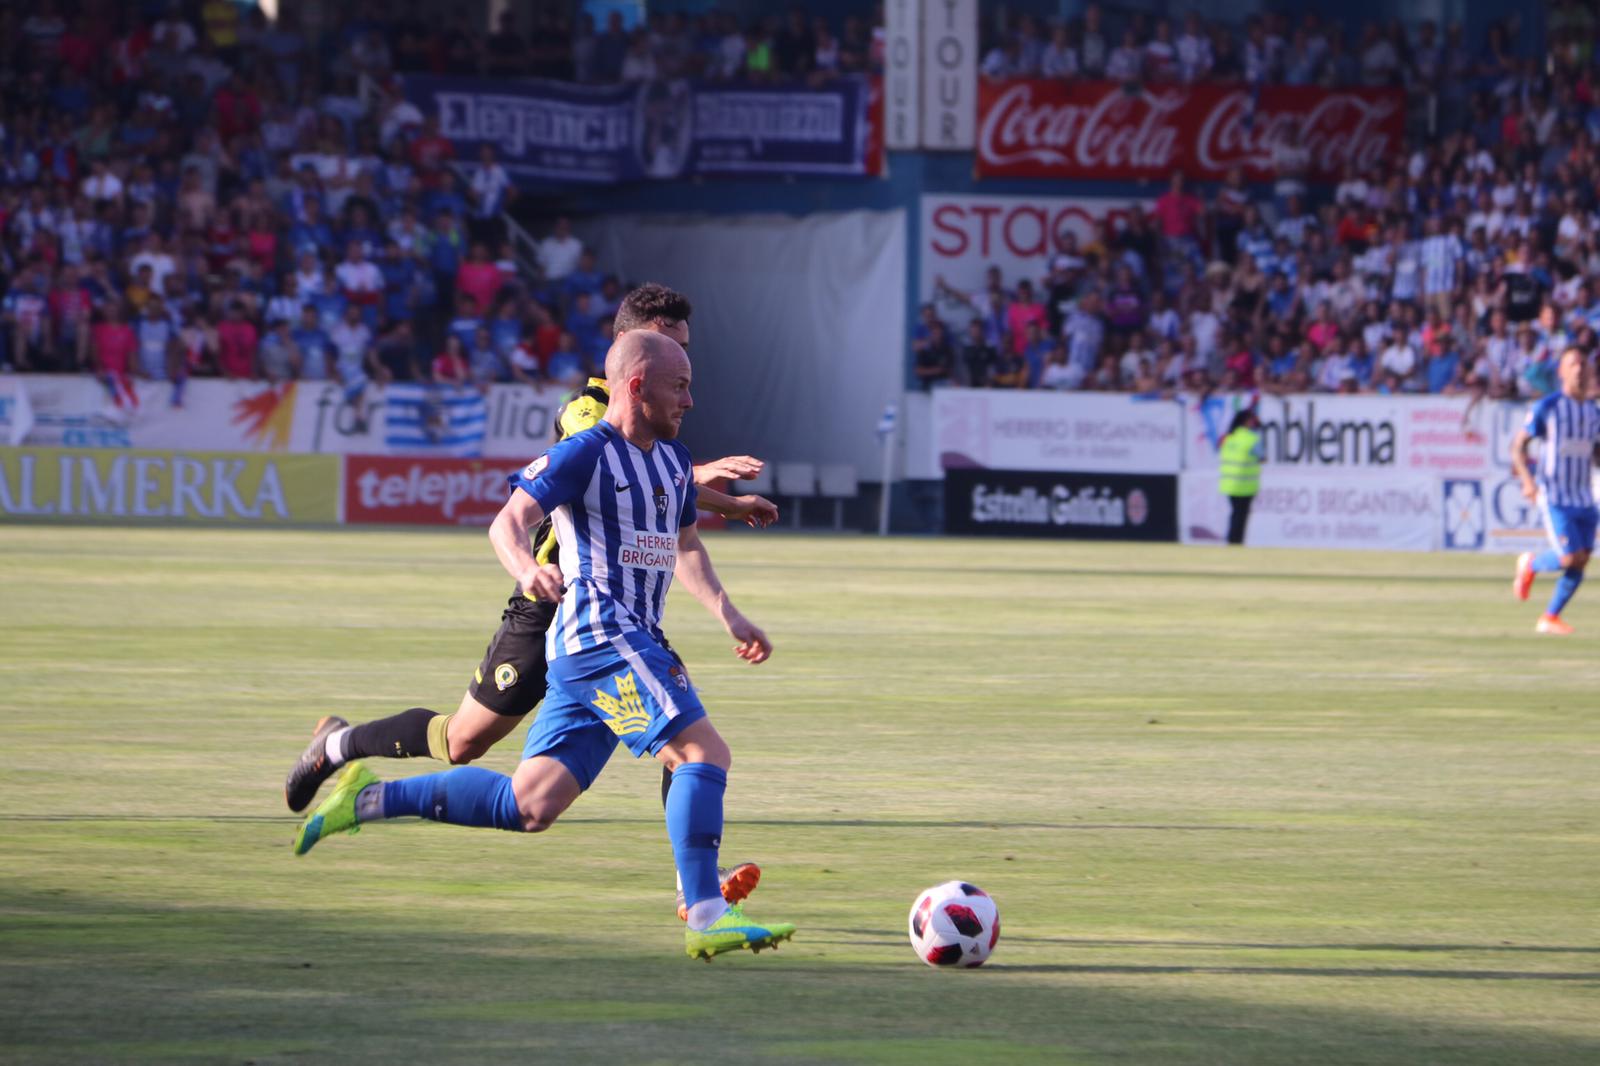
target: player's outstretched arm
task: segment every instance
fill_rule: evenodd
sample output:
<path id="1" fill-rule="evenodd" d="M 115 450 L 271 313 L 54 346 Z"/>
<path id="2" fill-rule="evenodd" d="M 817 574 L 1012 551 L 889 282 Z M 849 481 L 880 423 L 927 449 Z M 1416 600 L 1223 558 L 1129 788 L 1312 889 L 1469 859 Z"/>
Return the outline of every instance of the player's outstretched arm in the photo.
<path id="1" fill-rule="evenodd" d="M 718 479 L 740 480 L 753 478 L 760 474 L 765 465 L 763 461 L 753 456 L 742 455 L 726 457 L 694 466 L 694 479 L 697 486 L 706 486 Z"/>
<path id="2" fill-rule="evenodd" d="M 711 488 L 699 487 L 697 491 L 697 507 L 735 521 L 743 521 L 755 528 L 762 528 L 775 522 L 778 517 L 778 510 L 775 504 L 761 496 L 752 494 L 734 497 Z"/>
<path id="3" fill-rule="evenodd" d="M 714 570 L 696 525 L 680 526 L 675 576 L 710 613 L 721 621 L 727 631 L 737 642 L 733 649 L 736 655 L 753 664 L 765 661 L 772 654 L 772 644 L 763 631 L 752 623 L 733 605 Z"/>
<path id="4" fill-rule="evenodd" d="M 540 566 L 530 547 L 531 532 L 544 518 L 543 510 L 535 499 L 521 487 L 516 487 L 490 526 L 489 537 L 502 566 L 519 584 L 524 592 L 553 602 L 561 599 L 562 591 L 560 568 L 550 565 Z"/>

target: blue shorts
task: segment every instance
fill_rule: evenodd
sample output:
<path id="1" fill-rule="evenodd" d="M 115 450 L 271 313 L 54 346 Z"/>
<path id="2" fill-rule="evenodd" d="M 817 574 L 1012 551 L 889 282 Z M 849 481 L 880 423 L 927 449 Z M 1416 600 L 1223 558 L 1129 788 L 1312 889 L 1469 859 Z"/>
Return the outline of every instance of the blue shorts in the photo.
<path id="1" fill-rule="evenodd" d="M 679 659 L 644 633 L 625 633 L 611 644 L 554 659 L 548 664 L 546 697 L 526 735 L 523 757 L 548 756 L 561 761 L 586 791 L 597 777 L 621 740 L 635 756 L 654 755 L 684 728 L 707 714 Z"/>
<path id="2" fill-rule="evenodd" d="M 1564 555 L 1579 551 L 1593 551 L 1596 542 L 1597 521 L 1600 517 L 1600 511 L 1593 507 L 1570 507 L 1542 504 L 1545 528 L 1553 546 L 1558 553 Z"/>

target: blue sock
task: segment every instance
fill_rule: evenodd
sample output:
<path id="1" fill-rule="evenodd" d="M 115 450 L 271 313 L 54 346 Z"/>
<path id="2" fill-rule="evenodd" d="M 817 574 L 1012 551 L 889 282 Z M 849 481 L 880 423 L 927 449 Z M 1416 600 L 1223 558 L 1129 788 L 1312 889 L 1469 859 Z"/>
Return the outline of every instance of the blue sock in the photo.
<path id="1" fill-rule="evenodd" d="M 1584 579 L 1584 571 L 1574 568 L 1568 568 L 1557 583 L 1546 613 L 1552 616 L 1559 616 Z"/>
<path id="2" fill-rule="evenodd" d="M 723 824 L 723 801 L 727 779 L 726 771 L 709 763 L 692 763 L 678 766 L 673 772 L 665 806 L 666 823 L 686 903 L 691 905 L 720 895 L 717 861 Z"/>
<path id="3" fill-rule="evenodd" d="M 1547 549 L 1535 554 L 1531 562 L 1531 569 L 1536 572 L 1551 572 L 1563 569 L 1559 554 L 1553 549 Z"/>
<path id="4" fill-rule="evenodd" d="M 460 767 L 453 770 L 386 782 L 382 786 L 382 815 L 384 819 L 411 816 L 458 825 L 523 831 L 523 824 L 510 777 L 477 767 Z"/>

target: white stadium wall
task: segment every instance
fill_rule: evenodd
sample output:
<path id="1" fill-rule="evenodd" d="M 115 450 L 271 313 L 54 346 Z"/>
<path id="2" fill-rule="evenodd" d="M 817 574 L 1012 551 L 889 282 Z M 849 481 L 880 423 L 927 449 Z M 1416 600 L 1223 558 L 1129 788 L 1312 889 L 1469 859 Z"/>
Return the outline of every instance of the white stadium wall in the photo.
<path id="1" fill-rule="evenodd" d="M 592 220 L 581 233 L 606 266 L 624 268 L 630 281 L 656 281 L 684 292 L 694 305 L 690 351 L 695 365 L 694 395 L 701 412 L 685 422 L 684 438 L 696 455 L 755 454 L 771 459 L 853 464 L 864 480 L 877 480 L 881 460 L 875 428 L 885 405 L 897 401 L 904 387 L 907 222 L 903 211 L 854 211 L 804 216 L 615 216 Z"/>

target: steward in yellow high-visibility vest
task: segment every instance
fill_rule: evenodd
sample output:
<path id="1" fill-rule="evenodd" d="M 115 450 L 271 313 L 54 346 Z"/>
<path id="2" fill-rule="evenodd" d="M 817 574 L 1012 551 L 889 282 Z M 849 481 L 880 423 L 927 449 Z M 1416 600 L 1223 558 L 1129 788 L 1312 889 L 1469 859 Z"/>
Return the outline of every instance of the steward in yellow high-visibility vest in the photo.
<path id="1" fill-rule="evenodd" d="M 1229 499 L 1230 507 L 1228 544 L 1243 545 L 1251 505 L 1259 490 L 1261 462 L 1260 422 L 1253 407 L 1238 413 L 1219 447 L 1219 485 L 1221 493 Z"/>

